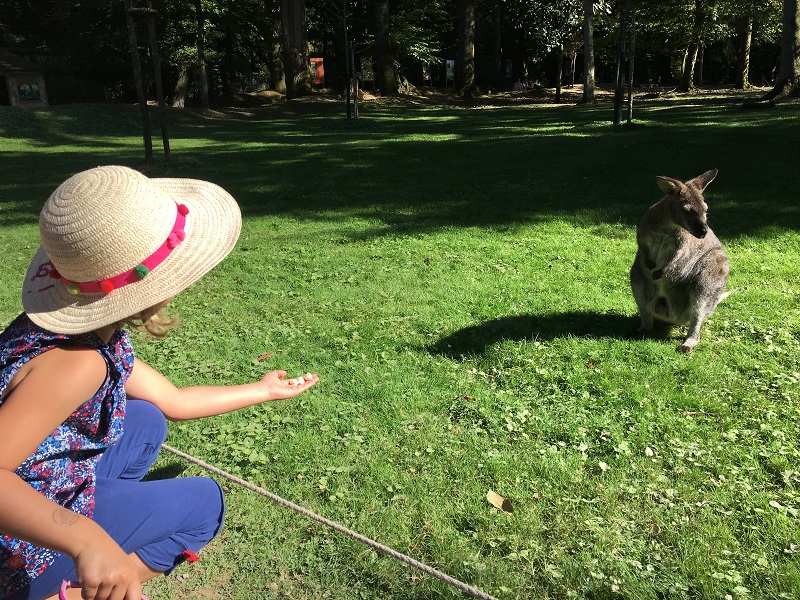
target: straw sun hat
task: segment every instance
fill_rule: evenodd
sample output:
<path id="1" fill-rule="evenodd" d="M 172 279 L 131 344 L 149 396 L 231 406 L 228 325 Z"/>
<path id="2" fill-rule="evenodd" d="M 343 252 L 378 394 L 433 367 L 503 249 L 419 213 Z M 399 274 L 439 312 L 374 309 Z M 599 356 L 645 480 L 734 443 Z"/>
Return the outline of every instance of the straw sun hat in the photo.
<path id="1" fill-rule="evenodd" d="M 136 171 L 122 166 L 103 166 L 78 173 L 60 185 L 47 200 L 40 214 L 39 226 L 42 245 L 29 266 L 23 286 L 22 297 L 24 310 L 34 323 L 54 333 L 73 334 L 88 332 L 112 324 L 172 297 L 204 275 L 232 250 L 240 233 L 241 219 L 238 205 L 226 191 L 213 183 L 189 179 L 151 179 Z"/>

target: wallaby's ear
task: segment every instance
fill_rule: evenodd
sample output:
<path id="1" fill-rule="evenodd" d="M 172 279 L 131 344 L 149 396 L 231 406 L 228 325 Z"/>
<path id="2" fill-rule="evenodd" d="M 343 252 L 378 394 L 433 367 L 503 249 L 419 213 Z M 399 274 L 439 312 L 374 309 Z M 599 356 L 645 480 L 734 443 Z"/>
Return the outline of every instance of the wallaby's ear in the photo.
<path id="1" fill-rule="evenodd" d="M 661 176 L 657 176 L 656 180 L 659 187 L 665 194 L 670 195 L 677 193 L 680 189 L 681 183 L 677 180 L 673 178 Z"/>
<path id="2" fill-rule="evenodd" d="M 695 178 L 688 183 L 693 185 L 702 191 L 714 180 L 718 173 L 717 169 L 712 169 Z"/>

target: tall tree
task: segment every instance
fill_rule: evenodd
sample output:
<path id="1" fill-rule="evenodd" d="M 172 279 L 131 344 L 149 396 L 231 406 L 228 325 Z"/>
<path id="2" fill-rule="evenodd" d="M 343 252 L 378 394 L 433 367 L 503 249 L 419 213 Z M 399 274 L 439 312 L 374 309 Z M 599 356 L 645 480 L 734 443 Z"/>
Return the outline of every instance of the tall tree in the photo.
<path id="1" fill-rule="evenodd" d="M 695 13 L 695 0 L 661 0 L 657 2 L 637 2 L 637 44 L 639 48 L 639 54 L 645 64 L 646 77 L 650 82 L 662 85 L 673 84 L 676 80 L 680 81 L 683 73 L 683 66 L 687 49 L 694 36 L 693 26 Z"/>
<path id="2" fill-rule="evenodd" d="M 783 27 L 778 76 L 772 90 L 762 99 L 774 103 L 793 96 L 800 96 L 800 0 L 783 0 Z"/>
<path id="3" fill-rule="evenodd" d="M 736 41 L 736 61 L 733 84 L 738 89 L 747 89 L 751 84 L 751 58 L 753 49 L 767 45 L 778 44 L 781 36 L 782 0 L 719 0 L 722 16 L 731 23 L 730 33 Z M 772 70 L 773 64 L 768 67 Z"/>
<path id="4" fill-rule="evenodd" d="M 622 106 L 624 93 L 625 73 L 626 70 L 625 61 L 628 30 L 630 23 L 632 0 L 625 0 L 621 10 L 619 27 L 617 35 L 616 74 L 616 78 L 613 111 L 613 125 L 621 125 L 622 113 Z"/>
<path id="5" fill-rule="evenodd" d="M 223 59 L 221 65 L 220 81 L 223 96 L 228 96 L 233 92 L 231 84 L 235 77 L 234 58 L 234 54 L 235 36 L 233 24 L 233 16 L 229 6 L 225 6 L 222 13 L 223 43 Z"/>
<path id="6" fill-rule="evenodd" d="M 131 56 L 132 65 L 141 117 L 143 130 L 143 140 L 145 152 L 145 160 L 146 164 L 153 164 L 153 153 L 148 110 L 143 88 L 143 80 L 137 38 L 135 22 L 132 12 L 132 5 L 131 0 L 125 0 L 124 4 Z"/>
<path id="7" fill-rule="evenodd" d="M 157 12 L 153 9 L 151 0 L 145 0 L 147 18 L 150 42 L 151 54 L 154 70 L 154 79 L 156 90 L 159 120 L 161 126 L 163 147 L 166 161 L 170 161 L 170 147 L 168 131 L 165 115 L 165 102 L 163 89 L 161 59 L 157 41 L 156 30 L 154 15 Z"/>
<path id="8" fill-rule="evenodd" d="M 443 59 L 442 49 L 445 44 L 451 44 L 455 41 L 450 38 L 454 33 L 452 22 L 452 12 L 453 0 L 392 0 L 389 31 L 392 47 L 396 57 L 396 64 L 400 66 L 397 72 L 399 87 L 409 85 L 402 67 L 413 65 L 418 69 L 421 77 L 423 67 L 441 63 Z"/>
<path id="9" fill-rule="evenodd" d="M 592 103 L 596 102 L 595 72 L 594 55 L 594 0 L 583 0 L 584 17 L 583 26 L 584 60 L 583 90 L 582 99 L 582 103 Z"/>
<path id="10" fill-rule="evenodd" d="M 492 63 L 494 84 L 499 88 L 503 88 L 504 78 L 502 60 L 502 17 L 503 13 L 502 8 L 503 7 L 502 0 L 495 0 L 492 10 L 492 38 L 493 42 Z"/>
<path id="11" fill-rule="evenodd" d="M 554 85 L 559 88 L 562 76 L 563 59 L 566 49 L 580 39 L 583 20 L 582 8 L 584 0 L 514 0 L 510 3 L 513 10 L 512 15 L 525 36 L 531 43 L 527 54 L 537 54 L 543 58 L 548 53 L 556 52 L 556 67 L 553 79 Z"/>
<path id="12" fill-rule="evenodd" d="M 305 0 L 281 0 L 281 11 L 283 31 L 284 63 L 286 91 L 287 98 L 291 99 L 308 94 L 311 89 L 311 75 L 306 34 L 307 30 L 306 9 Z"/>
<path id="13" fill-rule="evenodd" d="M 205 57 L 205 15 L 203 9 L 201 0 L 195 0 L 196 15 L 197 21 L 197 36 L 196 40 L 197 50 L 197 59 L 200 83 L 201 97 L 201 104 L 204 109 L 209 109 L 209 91 Z"/>
<path id="14" fill-rule="evenodd" d="M 283 61 L 282 30 L 282 23 L 280 15 L 280 6 L 278 0 L 264 0 L 264 9 L 266 24 L 266 32 L 265 39 L 267 59 L 267 66 L 269 73 L 270 89 L 282 93 L 286 91 Z"/>
<path id="15" fill-rule="evenodd" d="M 679 91 L 687 92 L 694 86 L 695 76 L 695 69 L 698 57 L 703 41 L 703 34 L 707 19 L 707 6 L 704 0 L 695 0 L 694 12 L 692 30 L 692 35 L 684 57 L 682 73 L 681 79 L 678 87 Z"/>
<path id="16" fill-rule="evenodd" d="M 735 87 L 738 89 L 746 89 L 750 87 L 749 70 L 754 21 L 754 2 L 748 2 L 749 10 L 739 19 L 740 23 L 738 28 L 739 46 L 739 50 L 737 54 L 737 63 Z"/>
<path id="17" fill-rule="evenodd" d="M 458 0 L 458 50 L 456 55 L 455 72 L 455 84 L 457 92 L 462 97 L 471 95 L 476 91 L 475 68 L 475 43 L 476 21 L 476 0 Z"/>
<path id="18" fill-rule="evenodd" d="M 569 59 L 567 72 L 569 76 L 567 85 L 570 87 L 574 84 L 574 75 L 576 58 L 578 51 L 583 43 L 583 37 L 580 29 L 576 29 L 571 36 L 561 42 L 557 50 L 557 62 L 558 64 L 556 72 L 556 94 L 555 101 L 560 102 L 565 59 Z"/>
<path id="19" fill-rule="evenodd" d="M 396 64 L 397 58 L 390 37 L 390 5 L 389 0 L 375 0 L 374 9 L 374 32 L 375 46 L 376 84 L 381 93 L 385 95 L 397 93 L 399 88 L 398 83 L 398 76 Z"/>

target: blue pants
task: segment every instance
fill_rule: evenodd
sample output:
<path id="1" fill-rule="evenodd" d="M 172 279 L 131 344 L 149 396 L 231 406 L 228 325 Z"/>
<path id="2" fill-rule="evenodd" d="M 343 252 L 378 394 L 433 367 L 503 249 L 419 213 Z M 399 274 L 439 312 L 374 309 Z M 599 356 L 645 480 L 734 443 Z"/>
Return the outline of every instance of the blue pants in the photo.
<path id="1" fill-rule="evenodd" d="M 124 433 L 118 443 L 105 452 L 98 465 L 94 514 L 93 519 L 128 553 L 134 552 L 143 562 L 156 571 L 169 572 L 182 561 L 181 554 L 187 550 L 197 552 L 217 535 L 222 526 L 225 510 L 222 490 L 214 480 L 204 477 L 181 478 L 149 481 L 141 481 L 156 458 L 167 433 L 166 421 L 162 413 L 149 402 L 128 399 L 124 422 Z M 73 561 L 69 556 L 63 555 L 43 573 L 33 580 L 28 588 L 11 597 L 15 600 L 34 600 L 56 594 L 63 579 L 77 579 Z"/>

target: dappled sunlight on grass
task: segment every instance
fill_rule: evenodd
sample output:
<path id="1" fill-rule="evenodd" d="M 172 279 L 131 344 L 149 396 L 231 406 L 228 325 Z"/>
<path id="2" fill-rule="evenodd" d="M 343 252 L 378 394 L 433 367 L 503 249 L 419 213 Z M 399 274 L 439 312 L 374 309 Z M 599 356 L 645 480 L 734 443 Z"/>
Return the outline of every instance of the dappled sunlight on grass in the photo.
<path id="1" fill-rule="evenodd" d="M 762 114 L 706 104 L 689 108 L 643 100 L 635 113 L 643 119 L 632 127 L 612 128 L 606 107 L 502 107 L 485 110 L 426 108 L 412 114 L 383 107 L 369 116 L 366 127 L 338 127 L 347 121 L 340 116 L 290 119 L 284 106 L 267 107 L 247 119 L 215 120 L 203 113 L 170 111 L 173 158 L 171 165 L 161 163 L 156 136 L 156 164 L 147 171 L 155 175 L 207 176 L 236 191 L 249 215 L 269 206 L 269 211 L 302 210 L 313 212 L 345 204 L 360 212 L 362 203 L 375 204 L 374 209 L 393 214 L 392 205 L 422 204 L 423 212 L 386 221 L 407 231 L 475 221 L 498 225 L 560 213 L 569 214 L 589 207 L 593 219 L 634 222 L 640 212 L 659 196 L 652 179 L 657 173 L 687 178 L 712 166 L 722 173 L 710 192 L 713 220 L 714 193 L 735 193 L 771 170 L 770 153 L 783 153 L 792 134 L 779 125 L 792 115 L 779 107 L 766 122 Z M 66 157 L 59 171 L 45 171 L 26 195 L 34 206 L 69 172 L 105 161 L 136 165 L 140 135 L 133 107 L 110 106 L 91 109 L 102 115 L 83 128 L 80 136 L 62 130 L 86 111 L 49 123 L 38 142 Z M 13 139 L 4 166 L 12 174 L 34 148 L 18 135 L 37 130 L 29 119 L 8 126 Z M 787 227 L 797 227 L 798 217 L 789 198 L 781 202 L 779 194 L 774 203 Z M 114 132 L 129 119 L 127 137 L 109 140 L 103 125 L 112 122 Z M 773 220 L 769 212 L 758 210 L 749 223 L 761 228 Z M 751 200 L 738 197 L 734 203 L 739 212 L 750 212 Z M 746 145 L 749 161 L 743 165 L 738 154 Z M 54 107 L 52 114 L 75 111 L 75 107 Z M 295 177 L 294 172 L 310 162 L 304 177 Z M 347 190 L 338 200 L 326 192 Z M 658 152 L 641 152 L 642 146 L 658 148 Z M 607 191 L 595 184 L 601 176 Z M 432 203 L 437 207 L 432 213 L 424 208 Z M 259 196 L 271 193 L 268 204 Z M 739 131 L 743 137 L 724 138 Z M 747 221 L 735 219 L 739 229 Z"/>

